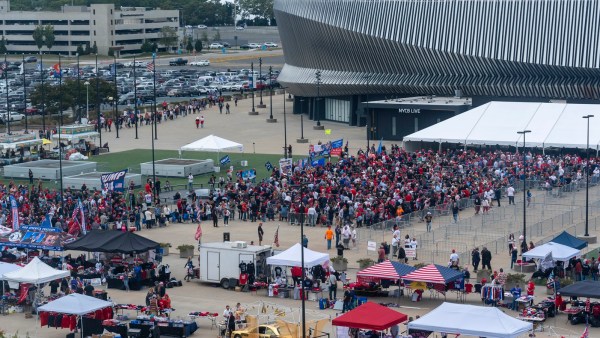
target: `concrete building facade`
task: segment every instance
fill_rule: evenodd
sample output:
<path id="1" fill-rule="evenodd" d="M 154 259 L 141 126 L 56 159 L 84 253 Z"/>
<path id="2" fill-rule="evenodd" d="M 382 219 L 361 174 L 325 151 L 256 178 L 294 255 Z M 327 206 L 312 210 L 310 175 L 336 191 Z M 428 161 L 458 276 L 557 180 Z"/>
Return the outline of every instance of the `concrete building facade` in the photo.
<path id="1" fill-rule="evenodd" d="M 106 55 L 111 48 L 117 50 L 121 54 L 138 53 L 145 39 L 151 42 L 158 41 L 161 29 L 166 26 L 178 29 L 179 25 L 179 10 L 165 10 L 140 7 L 122 7 L 117 10 L 113 4 L 93 4 L 89 6 L 63 6 L 62 11 L 10 11 L 10 0 L 1 0 L 0 5 L 0 32 L 6 41 L 8 53 L 27 54 L 34 54 L 39 51 L 31 35 L 38 25 L 50 25 L 54 26 L 55 42 L 52 49 L 42 48 L 43 53 L 70 55 L 74 56 L 77 51 L 77 47 L 81 45 L 97 46 L 99 54 Z"/>

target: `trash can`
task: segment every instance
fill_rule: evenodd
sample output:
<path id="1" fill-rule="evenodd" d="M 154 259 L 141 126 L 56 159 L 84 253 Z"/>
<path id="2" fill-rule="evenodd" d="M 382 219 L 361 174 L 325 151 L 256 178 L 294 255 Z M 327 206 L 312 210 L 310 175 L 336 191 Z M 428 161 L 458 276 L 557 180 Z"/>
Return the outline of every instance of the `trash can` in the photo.
<path id="1" fill-rule="evenodd" d="M 230 241 L 230 232 L 224 232 L 223 235 L 223 241 L 226 242 Z"/>

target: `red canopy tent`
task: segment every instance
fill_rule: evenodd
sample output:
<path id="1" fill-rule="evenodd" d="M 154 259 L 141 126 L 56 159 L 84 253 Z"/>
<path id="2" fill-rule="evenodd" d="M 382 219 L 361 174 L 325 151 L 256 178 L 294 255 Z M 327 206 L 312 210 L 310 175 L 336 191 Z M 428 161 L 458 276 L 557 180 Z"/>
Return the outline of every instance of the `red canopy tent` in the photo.
<path id="1" fill-rule="evenodd" d="M 387 329 L 397 324 L 407 321 L 407 315 L 396 311 L 384 306 L 371 302 L 367 302 L 348 312 L 332 320 L 332 324 L 336 326 L 340 326 L 352 328 L 363 329 L 377 330 L 379 331 Z"/>

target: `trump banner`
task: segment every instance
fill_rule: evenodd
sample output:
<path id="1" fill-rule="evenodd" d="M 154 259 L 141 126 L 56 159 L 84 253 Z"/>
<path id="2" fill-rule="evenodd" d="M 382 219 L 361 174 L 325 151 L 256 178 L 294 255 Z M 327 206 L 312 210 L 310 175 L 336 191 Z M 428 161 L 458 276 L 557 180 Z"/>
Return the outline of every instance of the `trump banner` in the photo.
<path id="1" fill-rule="evenodd" d="M 119 171 L 105 174 L 101 175 L 101 183 L 103 188 L 109 191 L 124 192 L 125 184 L 125 177 L 129 169 Z"/>

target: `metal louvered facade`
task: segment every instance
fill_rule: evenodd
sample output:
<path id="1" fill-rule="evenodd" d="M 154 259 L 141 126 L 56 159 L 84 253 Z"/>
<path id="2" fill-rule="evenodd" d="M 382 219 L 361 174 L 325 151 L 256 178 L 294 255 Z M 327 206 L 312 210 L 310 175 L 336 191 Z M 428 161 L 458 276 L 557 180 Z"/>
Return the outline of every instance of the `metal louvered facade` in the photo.
<path id="1" fill-rule="evenodd" d="M 315 70 L 321 70 L 320 95 L 329 97 L 374 94 L 381 96 L 418 95 L 453 95 L 457 89 L 467 96 L 545 99 L 586 100 L 600 99 L 600 1 L 596 0 L 275 0 L 274 9 L 284 50 L 285 64 L 278 80 L 297 96 L 316 97 Z"/>

